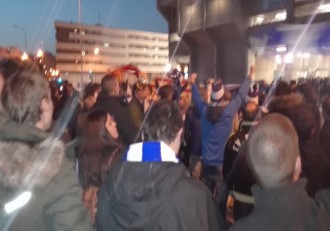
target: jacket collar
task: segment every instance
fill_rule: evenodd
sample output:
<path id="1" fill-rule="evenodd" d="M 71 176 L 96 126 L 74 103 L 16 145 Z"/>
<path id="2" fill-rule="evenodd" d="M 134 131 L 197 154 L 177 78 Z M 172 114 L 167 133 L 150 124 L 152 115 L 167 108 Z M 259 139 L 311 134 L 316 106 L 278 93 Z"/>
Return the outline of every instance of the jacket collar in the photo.
<path id="1" fill-rule="evenodd" d="M 249 121 L 243 120 L 240 125 L 240 127 L 250 127 L 254 126 L 258 124 L 258 121 Z"/>
<path id="2" fill-rule="evenodd" d="M 57 173 L 58 173 L 64 157 L 65 148 L 62 142 L 51 137 L 46 133 L 32 126 L 21 124 L 8 120 L 8 121 L 0 126 L 0 148 L 1 152 L 0 159 L 0 185 L 3 186 L 12 188 L 37 186 L 38 187 L 43 187 L 48 184 Z"/>
<path id="3" fill-rule="evenodd" d="M 269 189 L 263 189 L 257 185 L 252 186 L 252 192 L 255 199 L 255 207 L 269 210 L 270 209 L 275 210 L 283 207 L 287 208 L 289 204 L 294 210 L 296 203 L 300 204 L 303 198 L 308 198 L 305 188 L 307 183 L 307 179 L 301 179 L 296 182 L 281 187 Z"/>
<path id="4" fill-rule="evenodd" d="M 124 156 L 124 161 L 131 162 L 169 162 L 178 163 L 179 161 L 175 153 L 168 145 L 163 142 L 139 142 L 141 143 L 136 143 L 129 146 L 129 148 L 127 152 Z"/>

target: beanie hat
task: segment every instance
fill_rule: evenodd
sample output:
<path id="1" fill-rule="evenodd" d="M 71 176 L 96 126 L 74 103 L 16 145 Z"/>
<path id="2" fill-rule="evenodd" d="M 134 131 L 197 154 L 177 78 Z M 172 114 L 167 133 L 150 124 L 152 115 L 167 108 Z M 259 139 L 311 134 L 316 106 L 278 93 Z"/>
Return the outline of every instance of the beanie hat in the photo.
<path id="1" fill-rule="evenodd" d="M 214 101 L 220 101 L 222 98 L 224 94 L 225 90 L 222 83 L 220 82 L 222 81 L 217 81 L 213 83 L 212 86 L 211 100 Z"/>
<path id="2" fill-rule="evenodd" d="M 259 100 L 259 88 L 257 84 L 254 84 L 249 90 L 245 98 L 245 102 L 247 103 L 249 102 L 253 102 L 257 104 L 258 106 Z"/>

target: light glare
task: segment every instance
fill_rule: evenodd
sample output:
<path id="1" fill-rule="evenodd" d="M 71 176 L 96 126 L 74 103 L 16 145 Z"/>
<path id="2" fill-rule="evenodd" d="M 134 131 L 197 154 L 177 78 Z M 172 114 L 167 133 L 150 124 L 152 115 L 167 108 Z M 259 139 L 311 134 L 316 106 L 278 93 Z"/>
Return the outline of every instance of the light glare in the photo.
<path id="1" fill-rule="evenodd" d="M 22 207 L 26 204 L 28 203 L 32 196 L 32 193 L 28 191 L 23 192 L 23 193 L 13 200 L 5 204 L 5 210 L 7 214 L 9 214 L 18 209 Z"/>

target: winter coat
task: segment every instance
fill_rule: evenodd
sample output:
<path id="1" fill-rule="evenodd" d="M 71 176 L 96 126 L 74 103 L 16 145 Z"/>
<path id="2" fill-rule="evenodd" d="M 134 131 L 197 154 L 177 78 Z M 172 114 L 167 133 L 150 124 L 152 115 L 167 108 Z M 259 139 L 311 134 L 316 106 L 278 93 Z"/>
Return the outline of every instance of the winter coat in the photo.
<path id="1" fill-rule="evenodd" d="M 301 165 L 302 171 L 300 177 L 306 178 L 307 180 L 306 190 L 309 196 L 313 197 L 317 191 L 330 187 L 329 175 L 330 167 L 330 160 L 325 153 L 322 146 L 317 142 L 309 141 L 311 142 L 299 142 L 299 146 L 301 161 Z"/>
<path id="2" fill-rule="evenodd" d="M 255 231 L 263 230 L 272 231 L 295 231 L 297 230 L 302 231 L 306 230 L 328 231 L 330 226 L 330 190 L 321 191 L 315 195 L 315 199 L 309 198 L 304 189 L 306 185 L 306 180 L 299 180 L 299 181 L 282 187 L 270 189 L 262 189 L 255 185 L 252 190 L 255 200 L 255 208 L 249 216 L 240 220 L 229 229 L 231 231 L 237 231 L 241 230 L 248 231 L 252 230 Z"/>
<path id="3" fill-rule="evenodd" d="M 239 130 L 233 135 L 227 141 L 224 153 L 223 172 L 224 179 L 226 180 L 227 176 L 229 173 L 243 144 L 246 142 L 250 128 L 256 124 L 256 122 L 246 121 L 242 120 Z"/>
<path id="4" fill-rule="evenodd" d="M 129 162 L 123 162 L 110 170 L 107 178 L 101 188 L 99 195 L 96 222 L 96 226 L 98 231 L 111 230 L 119 231 L 122 230 L 139 230 L 152 231 L 156 230 L 173 231 L 206 231 L 210 230 L 219 231 L 224 230 L 224 222 L 220 215 L 212 196 L 208 190 L 203 184 L 188 177 L 186 168 L 180 163 L 163 163 L 147 162 L 143 163 Z"/>
<path id="5" fill-rule="evenodd" d="M 0 227 L 4 230 L 10 230 L 17 231 L 24 230 L 43 231 L 66 230 L 75 231 L 91 230 L 91 223 L 89 219 L 88 214 L 81 201 L 81 189 L 76 176 L 72 159 L 73 153 L 65 153 L 65 145 L 60 141 L 48 138 L 47 134 L 31 126 L 17 124 L 11 121 L 8 121 L 0 126 L 0 199 L 1 209 L 6 204 L 21 195 L 23 191 L 27 191 L 31 192 L 31 199 L 23 207 L 12 213 L 8 214 L 3 210 L 0 214 Z"/>
<path id="6" fill-rule="evenodd" d="M 221 116 L 216 123 L 212 123 L 207 119 L 206 114 L 207 104 L 204 102 L 199 94 L 198 88 L 195 83 L 192 87 L 192 97 L 202 116 L 202 145 L 203 163 L 212 166 L 217 166 L 222 165 L 224 156 L 224 151 L 226 143 L 232 130 L 232 125 L 233 119 L 235 115 L 238 111 L 241 104 L 249 89 L 251 82 L 251 78 L 246 78 L 242 84 L 239 90 L 235 96 L 231 101 L 224 109 Z"/>
<path id="7" fill-rule="evenodd" d="M 185 140 L 187 140 L 190 151 L 192 155 L 194 155 L 201 156 L 202 152 L 202 148 L 201 141 L 202 143 L 201 132 L 201 118 L 199 114 L 198 109 L 198 108 L 194 106 L 189 108 L 188 109 L 186 114 L 185 125 Z"/>
<path id="8" fill-rule="evenodd" d="M 321 129 L 320 134 L 320 142 L 322 146 L 323 146 L 327 153 L 327 155 L 330 159 L 330 119 L 329 119 L 325 121 Z"/>
<path id="9" fill-rule="evenodd" d="M 126 105 L 122 101 L 120 97 L 116 96 L 109 96 L 104 93 L 100 92 L 97 99 L 97 102 L 94 104 L 93 109 L 101 109 L 107 111 L 112 116 L 113 116 L 116 122 L 119 135 L 119 139 L 123 142 L 124 145 L 128 145 L 132 143 L 137 139 L 137 135 L 139 130 L 139 128 L 134 125 L 133 120 L 131 113 Z"/>
<path id="10" fill-rule="evenodd" d="M 137 98 L 133 96 L 131 102 L 128 103 L 127 106 L 131 114 L 132 120 L 135 126 L 135 127 L 140 128 L 142 124 L 144 115 L 143 109 L 143 105 L 139 102 Z"/>

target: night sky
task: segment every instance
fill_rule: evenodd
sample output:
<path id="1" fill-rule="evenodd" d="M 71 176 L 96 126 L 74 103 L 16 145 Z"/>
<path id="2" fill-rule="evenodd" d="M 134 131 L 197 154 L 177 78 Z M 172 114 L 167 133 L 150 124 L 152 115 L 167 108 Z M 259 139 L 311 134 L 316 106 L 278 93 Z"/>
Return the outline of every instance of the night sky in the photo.
<path id="1" fill-rule="evenodd" d="M 24 51 L 24 32 L 19 29 L 15 29 L 12 25 L 18 25 L 25 28 L 27 34 L 28 52 L 35 53 L 40 48 L 42 48 L 42 41 L 44 41 L 43 49 L 55 54 L 55 35 L 54 20 L 78 22 L 78 0 L 0 0 L 0 46 L 15 46 Z M 167 33 L 167 24 L 162 15 L 157 11 L 156 4 L 156 0 L 81 0 L 82 6 L 82 22 L 88 24 L 95 24 L 100 22 L 102 25 L 118 28 L 142 30 Z"/>

